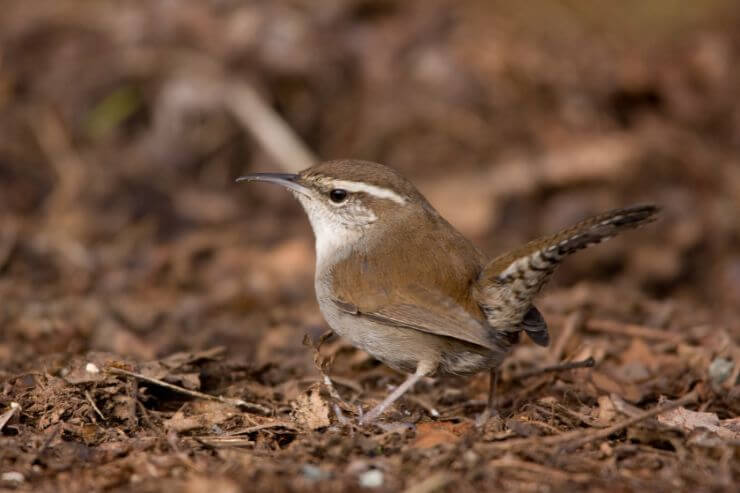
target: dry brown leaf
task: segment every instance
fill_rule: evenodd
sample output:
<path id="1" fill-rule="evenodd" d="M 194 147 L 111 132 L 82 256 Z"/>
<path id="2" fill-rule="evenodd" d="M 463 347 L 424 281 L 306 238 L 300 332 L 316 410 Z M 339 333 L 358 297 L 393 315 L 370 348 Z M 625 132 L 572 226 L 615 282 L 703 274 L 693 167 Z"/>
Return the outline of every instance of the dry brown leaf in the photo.
<path id="1" fill-rule="evenodd" d="M 294 419 L 303 427 L 313 430 L 329 426 L 330 422 L 329 416 L 330 410 L 328 404 L 320 394 L 318 385 L 314 385 L 302 394 L 292 403 Z"/>
<path id="2" fill-rule="evenodd" d="M 722 438 L 731 439 L 740 439 L 740 431 L 737 430 L 737 423 L 733 420 L 726 420 L 722 423 L 715 413 L 692 411 L 684 407 L 680 407 L 675 409 L 661 414 L 657 416 L 657 420 L 662 424 L 688 432 L 698 429 L 705 429 L 715 433 Z"/>
<path id="3" fill-rule="evenodd" d="M 651 371 L 655 371 L 657 368 L 654 354 L 650 346 L 642 339 L 638 337 L 635 337 L 631 339 L 630 347 L 620 355 L 620 358 L 624 364 L 635 363 L 639 363 L 648 367 Z"/>
<path id="4" fill-rule="evenodd" d="M 642 391 L 635 385 L 630 383 L 620 382 L 610 376 L 598 371 L 593 371 L 591 374 L 591 381 L 601 391 L 609 393 L 614 393 L 623 397 L 630 402 L 638 402 L 642 397 Z"/>
<path id="5" fill-rule="evenodd" d="M 617 411 L 628 416 L 633 417 L 639 415 L 642 411 L 641 409 L 625 401 L 620 395 L 613 393 L 609 395 L 614 406 Z"/>
<path id="6" fill-rule="evenodd" d="M 695 346 L 687 344 L 680 344 L 677 348 L 678 356 L 691 368 L 697 372 L 702 373 L 706 370 L 711 362 L 711 352 L 708 348 L 701 346 Z"/>
<path id="7" fill-rule="evenodd" d="M 462 435 L 468 431 L 472 425 L 468 422 L 457 424 L 442 421 L 444 422 L 425 422 L 417 425 L 416 432 L 416 438 L 412 444 L 413 447 L 424 449 L 431 448 L 441 444 L 453 444 L 459 441 Z"/>
<path id="8" fill-rule="evenodd" d="M 63 370 L 62 375 L 65 381 L 73 385 L 88 383 L 97 383 L 112 380 L 111 376 L 100 370 L 106 367 L 112 361 L 121 361 L 115 355 L 104 353 L 90 353 L 83 358 L 76 358 L 71 361 L 69 366 Z"/>
<path id="9" fill-rule="evenodd" d="M 238 408 L 220 402 L 201 400 L 189 403 L 179 410 L 169 419 L 164 422 L 164 425 L 167 430 L 172 430 L 178 432 L 183 432 L 201 428 L 210 429 L 215 425 L 219 425 L 236 416 L 241 414 Z"/>
<path id="10" fill-rule="evenodd" d="M 610 397 L 603 395 L 598 398 L 599 409 L 598 412 L 598 420 L 601 424 L 606 425 L 610 423 L 613 420 L 617 413 L 617 410 L 615 406 Z"/>

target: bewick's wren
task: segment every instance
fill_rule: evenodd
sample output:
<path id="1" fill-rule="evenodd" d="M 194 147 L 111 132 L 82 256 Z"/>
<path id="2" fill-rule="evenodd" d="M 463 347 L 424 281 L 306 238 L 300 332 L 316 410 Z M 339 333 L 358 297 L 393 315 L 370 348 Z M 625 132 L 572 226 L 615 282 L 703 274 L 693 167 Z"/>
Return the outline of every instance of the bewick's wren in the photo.
<path id="1" fill-rule="evenodd" d="M 567 255 L 652 219 L 658 208 L 650 205 L 616 210 L 588 219 L 558 233 L 531 242 L 490 261 L 439 214 L 408 180 L 386 166 L 365 161 L 341 160 L 322 163 L 297 174 L 262 173 L 243 176 L 237 181 L 262 181 L 282 185 L 293 193 L 307 213 L 316 238 L 316 256 L 315 288 L 320 309 L 331 329 L 389 366 L 412 374 L 382 402 L 363 417 L 363 423 L 373 420 L 423 376 L 435 374 L 470 375 L 485 370 L 495 370 L 524 331 L 536 344 L 546 346 L 549 341 L 546 323 L 532 302 L 559 262 Z"/>

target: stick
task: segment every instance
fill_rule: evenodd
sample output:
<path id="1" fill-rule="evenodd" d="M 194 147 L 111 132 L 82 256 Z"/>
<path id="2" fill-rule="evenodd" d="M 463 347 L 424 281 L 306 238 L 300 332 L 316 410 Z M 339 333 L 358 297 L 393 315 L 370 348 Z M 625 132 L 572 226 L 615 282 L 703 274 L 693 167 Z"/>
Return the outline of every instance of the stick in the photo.
<path id="1" fill-rule="evenodd" d="M 582 327 L 584 318 L 582 311 L 576 311 L 567 317 L 563 325 L 563 329 L 559 336 L 550 353 L 548 359 L 551 364 L 554 364 L 561 360 L 565 347 L 576 331 Z"/>
<path id="2" fill-rule="evenodd" d="M 88 401 L 89 402 L 93 409 L 103 421 L 106 421 L 106 419 L 100 410 L 95 403 L 89 391 L 85 390 L 85 396 Z"/>
<path id="3" fill-rule="evenodd" d="M 652 409 L 644 412 L 614 425 L 603 429 L 593 431 L 578 439 L 569 444 L 569 448 L 574 449 L 592 441 L 607 437 L 612 434 L 622 430 L 637 423 L 658 415 L 670 410 L 672 410 L 694 401 L 697 396 L 697 392 L 693 391 L 679 399 L 666 405 L 660 406 L 656 406 Z"/>
<path id="4" fill-rule="evenodd" d="M 215 401 L 242 408 L 246 410 L 258 411 L 259 413 L 267 415 L 271 414 L 271 410 L 265 406 L 255 403 L 248 402 L 237 398 L 229 398 L 220 396 L 216 396 L 196 391 L 191 390 L 166 382 L 162 380 L 150 377 L 137 373 L 114 367 L 109 367 L 105 369 L 110 373 L 128 376 L 166 388 L 176 392 L 196 398 Z"/>
<path id="5" fill-rule="evenodd" d="M 571 473 L 562 471 L 538 464 L 521 460 L 508 456 L 503 458 L 490 461 L 487 465 L 498 468 L 504 468 L 519 469 L 533 473 L 539 476 L 550 476 L 552 480 L 560 482 L 571 481 L 584 483 L 591 480 L 590 475 L 583 473 Z"/>
<path id="6" fill-rule="evenodd" d="M 10 220 L 3 224 L 4 233 L 0 237 L 0 270 L 3 270 L 10 260 L 19 239 L 18 231 L 19 229 L 17 225 L 14 221 Z"/>
<path id="7" fill-rule="evenodd" d="M 289 172 L 297 172 L 313 165 L 318 160 L 285 121 L 268 105 L 264 101 L 253 87 L 243 82 L 232 82 L 225 85 L 224 90 L 224 103 L 237 119 L 255 138 L 262 146 L 267 153 L 271 155 L 282 169 Z"/>
<path id="8" fill-rule="evenodd" d="M 662 413 L 682 406 L 695 400 L 697 396 L 696 391 L 692 391 L 679 399 L 663 406 L 657 406 L 609 427 L 597 430 L 576 430 L 552 436 L 527 438 L 504 441 L 493 445 L 497 448 L 516 448 L 524 446 L 543 445 L 559 445 L 571 442 L 568 448 L 576 448 L 592 441 L 607 437 L 612 434 L 622 430 L 628 427 Z"/>
<path id="9" fill-rule="evenodd" d="M 202 445 L 213 448 L 243 447 L 252 447 L 255 445 L 255 441 L 238 437 L 199 437 L 197 436 L 192 438 L 194 440 Z"/>
<path id="10" fill-rule="evenodd" d="M 10 408 L 1 415 L 0 416 L 0 432 L 4 428 L 7 423 L 16 413 L 16 412 L 20 412 L 21 406 L 15 402 L 11 402 Z"/>
<path id="11" fill-rule="evenodd" d="M 566 362 L 559 364 L 545 367 L 522 371 L 512 376 L 511 380 L 517 380 L 541 375 L 546 373 L 553 372 L 567 371 L 568 370 L 582 368 L 590 368 L 595 366 L 595 361 L 593 357 L 590 357 L 584 360 L 571 362 Z"/>
<path id="12" fill-rule="evenodd" d="M 281 421 L 276 421 L 278 422 L 264 423 L 244 428 L 229 431 L 225 433 L 225 436 L 231 436 L 242 435 L 251 433 L 265 429 L 273 428 L 277 428 L 281 427 L 295 431 L 298 429 L 292 424 L 287 422 Z"/>
<path id="13" fill-rule="evenodd" d="M 603 319 L 589 319 L 584 323 L 584 328 L 589 331 L 617 334 L 654 340 L 666 341 L 676 343 L 681 342 L 684 338 L 682 335 L 655 328 L 634 324 L 624 323 L 616 321 Z"/>

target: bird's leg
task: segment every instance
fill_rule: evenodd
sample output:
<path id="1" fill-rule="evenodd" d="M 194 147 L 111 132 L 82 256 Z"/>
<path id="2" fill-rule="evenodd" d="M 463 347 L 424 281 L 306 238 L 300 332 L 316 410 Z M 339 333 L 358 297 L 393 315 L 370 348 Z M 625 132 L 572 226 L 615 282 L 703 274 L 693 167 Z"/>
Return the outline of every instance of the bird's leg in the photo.
<path id="1" fill-rule="evenodd" d="M 410 375 L 407 379 L 392 392 L 379 404 L 366 414 L 360 418 L 359 423 L 362 425 L 367 424 L 373 421 L 378 417 L 392 404 L 411 388 L 423 377 L 429 373 L 428 368 L 420 363 L 417 367 L 415 373 Z"/>
<path id="2" fill-rule="evenodd" d="M 476 418 L 476 426 L 482 426 L 487 422 L 490 417 L 498 415 L 498 412 L 496 404 L 497 389 L 498 385 L 499 372 L 497 368 L 490 368 L 489 385 L 489 392 L 486 409 Z"/>

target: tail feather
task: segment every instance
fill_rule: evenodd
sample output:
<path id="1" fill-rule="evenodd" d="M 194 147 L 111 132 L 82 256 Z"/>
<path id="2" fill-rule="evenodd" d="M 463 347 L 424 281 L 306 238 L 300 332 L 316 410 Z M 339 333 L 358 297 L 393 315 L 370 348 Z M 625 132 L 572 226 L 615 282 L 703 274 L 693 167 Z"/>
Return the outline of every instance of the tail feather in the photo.
<path id="1" fill-rule="evenodd" d="M 536 307 L 531 306 L 524 316 L 522 323 L 522 327 L 532 341 L 536 344 L 545 347 L 549 345 L 549 335 L 548 328 L 543 316 Z"/>
<path id="2" fill-rule="evenodd" d="M 547 342 L 547 330 L 544 320 L 537 322 L 536 317 L 539 313 L 532 305 L 533 298 L 547 282 L 557 266 L 565 257 L 591 245 L 599 243 L 627 229 L 631 229 L 655 220 L 659 208 L 653 205 L 645 205 L 615 210 L 584 220 L 573 226 L 557 233 L 528 243 L 520 248 L 497 257 L 486 266 L 479 277 L 477 285 L 481 305 L 490 325 L 500 330 L 513 331 L 525 330 L 537 342 Z"/>

